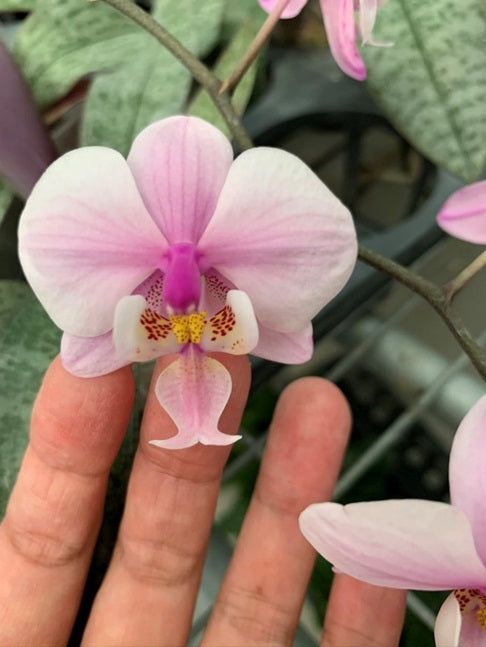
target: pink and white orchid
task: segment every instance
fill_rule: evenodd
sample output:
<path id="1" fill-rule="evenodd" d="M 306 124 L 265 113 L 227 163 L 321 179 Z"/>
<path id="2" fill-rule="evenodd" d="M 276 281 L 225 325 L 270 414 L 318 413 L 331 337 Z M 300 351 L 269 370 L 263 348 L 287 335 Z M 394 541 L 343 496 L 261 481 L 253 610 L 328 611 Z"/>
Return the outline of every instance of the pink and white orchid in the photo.
<path id="1" fill-rule="evenodd" d="M 333 564 L 336 570 L 373 584 L 395 588 L 425 590 L 454 590 L 444 603 L 436 619 L 435 636 L 437 647 L 486 647 L 486 396 L 483 396 L 470 410 L 458 428 L 452 447 L 449 468 L 451 504 L 419 500 L 402 500 L 359 503 L 342 506 L 335 503 L 312 504 L 300 515 L 300 526 L 304 535 L 320 554 Z"/>
<path id="2" fill-rule="evenodd" d="M 366 76 L 366 67 L 356 45 L 358 35 L 363 45 L 368 44 L 376 46 L 389 46 L 391 43 L 381 43 L 374 40 L 372 34 L 378 9 L 385 4 L 388 0 L 320 0 L 320 4 L 330 50 L 337 64 L 344 73 L 357 80 L 364 80 Z M 301 11 L 309 0 L 289 0 L 281 14 L 282 19 L 295 18 Z M 258 0 L 264 11 L 271 12 L 276 6 L 280 0 Z M 355 16 L 356 12 L 358 16 L 357 22 Z"/>
<path id="3" fill-rule="evenodd" d="M 454 237 L 470 242 L 480 244 L 486 244 L 486 181 L 480 181 L 460 189 L 452 194 L 442 207 L 437 217 L 437 222 L 442 229 Z"/>
<path id="4" fill-rule="evenodd" d="M 244 152 L 234 161 L 230 142 L 213 126 L 197 118 L 173 117 L 151 125 L 135 138 L 127 160 L 114 150 L 92 146 L 67 153 L 48 168 L 35 187 L 24 209 L 19 228 L 20 257 L 27 279 L 54 322 L 64 331 L 60 357 L 68 371 L 83 377 L 101 375 L 133 361 L 146 361 L 172 352 L 180 355 L 161 373 L 155 387 L 157 397 L 177 425 L 178 433 L 169 439 L 152 441 L 160 447 L 183 448 L 198 443 L 228 445 L 239 437 L 221 433 L 216 426 L 230 394 L 231 379 L 227 369 L 207 352 L 249 353 L 284 363 L 305 362 L 312 354 L 312 317 L 344 286 L 356 261 L 356 237 L 350 213 L 310 169 L 296 157 L 278 149 L 258 148 Z"/>

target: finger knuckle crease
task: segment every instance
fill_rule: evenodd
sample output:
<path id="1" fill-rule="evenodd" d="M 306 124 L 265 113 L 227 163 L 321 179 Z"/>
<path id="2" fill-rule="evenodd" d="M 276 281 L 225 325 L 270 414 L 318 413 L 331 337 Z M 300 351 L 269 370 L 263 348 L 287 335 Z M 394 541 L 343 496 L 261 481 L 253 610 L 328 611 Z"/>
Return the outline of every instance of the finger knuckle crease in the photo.
<path id="1" fill-rule="evenodd" d="M 83 553 L 87 544 L 83 539 L 78 542 L 71 542 L 67 538 L 60 535 L 37 529 L 13 526 L 9 524 L 6 528 L 6 533 L 9 541 L 15 552 L 23 557 L 26 561 L 40 566 L 49 567 L 58 567 L 76 561 Z"/>
<path id="2" fill-rule="evenodd" d="M 217 613 L 221 614 L 225 619 L 241 636 L 242 640 L 264 645 L 268 647 L 272 645 L 291 645 L 295 628 L 291 610 L 265 596 L 259 589 L 252 590 L 233 588 L 220 599 L 217 606 Z"/>
<path id="3" fill-rule="evenodd" d="M 183 585 L 193 577 L 199 562 L 202 556 L 189 552 L 165 539 L 159 539 L 153 540 L 145 538 L 129 537 L 124 536 L 120 541 L 119 548 L 122 562 L 129 573 L 134 579 L 162 586 L 173 587 Z"/>

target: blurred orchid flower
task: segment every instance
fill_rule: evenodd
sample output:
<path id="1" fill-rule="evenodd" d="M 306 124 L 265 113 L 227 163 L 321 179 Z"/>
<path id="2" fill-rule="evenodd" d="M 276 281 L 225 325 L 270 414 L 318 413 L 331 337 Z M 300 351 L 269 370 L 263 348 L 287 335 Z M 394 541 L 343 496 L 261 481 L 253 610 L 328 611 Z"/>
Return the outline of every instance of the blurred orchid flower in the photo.
<path id="1" fill-rule="evenodd" d="M 114 150 L 92 146 L 67 153 L 47 169 L 28 199 L 19 227 L 20 256 L 26 276 L 52 319 L 64 332 L 60 352 L 66 369 L 82 377 L 104 374 L 133 361 L 144 361 L 173 352 L 180 354 L 160 375 L 155 387 L 157 397 L 179 428 L 176 437 L 153 442 L 161 447 L 180 448 L 200 443 L 229 444 L 238 438 L 218 432 L 217 424 L 231 391 L 231 376 L 221 363 L 206 354 L 211 351 L 237 354 L 252 353 L 283 363 L 303 363 L 312 356 L 312 317 L 344 286 L 356 262 L 356 236 L 350 213 L 310 169 L 296 157 L 278 149 L 258 148 L 242 153 L 234 162 L 230 142 L 213 126 L 197 118 L 173 117 L 150 125 L 135 139 L 127 160 Z"/>
<path id="2" fill-rule="evenodd" d="M 471 409 L 460 424 L 454 439 L 449 466 L 451 504 L 419 500 L 402 500 L 359 503 L 342 506 L 334 503 L 312 504 L 300 515 L 300 527 L 305 536 L 318 552 L 334 565 L 335 570 L 376 585 L 395 588 L 425 590 L 454 590 L 440 609 L 435 626 L 436 647 L 486 647 L 486 396 L 483 396 Z"/>
<path id="3" fill-rule="evenodd" d="M 480 181 L 460 189 L 452 194 L 442 207 L 437 217 L 437 222 L 442 229 L 454 237 L 470 242 L 480 244 L 486 244 L 486 181 Z"/>
<path id="4" fill-rule="evenodd" d="M 337 64 L 344 73 L 357 80 L 364 80 L 366 76 L 366 67 L 356 45 L 357 35 L 361 38 L 362 44 L 368 44 L 378 46 L 389 46 L 391 43 L 383 43 L 375 41 L 372 36 L 378 10 L 388 0 L 320 0 L 320 4 L 330 50 Z M 281 18 L 293 18 L 301 12 L 309 0 L 289 0 L 281 14 Z M 259 0 L 260 4 L 265 11 L 269 12 L 275 8 L 279 0 Z M 355 11 L 359 16 L 356 22 Z"/>

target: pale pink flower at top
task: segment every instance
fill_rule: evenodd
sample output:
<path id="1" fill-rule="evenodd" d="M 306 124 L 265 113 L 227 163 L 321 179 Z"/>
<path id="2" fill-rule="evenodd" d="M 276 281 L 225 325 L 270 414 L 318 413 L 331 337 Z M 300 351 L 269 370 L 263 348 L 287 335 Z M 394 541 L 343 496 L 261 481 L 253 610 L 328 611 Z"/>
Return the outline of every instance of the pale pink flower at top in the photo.
<path id="1" fill-rule="evenodd" d="M 290 153 L 266 147 L 246 151 L 234 161 L 230 142 L 213 126 L 197 118 L 174 117 L 152 124 L 136 137 L 127 160 L 114 150 L 92 146 L 67 153 L 48 168 L 35 187 L 25 207 L 19 226 L 19 253 L 27 279 L 54 322 L 64 331 L 61 347 L 62 362 L 69 371 L 83 377 L 101 375 L 133 361 L 143 361 L 174 352 L 180 355 L 161 374 L 155 386 L 156 396 L 177 425 L 178 433 L 169 439 L 152 441 L 160 447 L 179 448 L 196 444 L 230 444 L 239 437 L 221 433 L 216 427 L 231 390 L 231 378 L 225 367 L 206 352 L 249 353 L 284 363 L 301 363 L 312 356 L 312 317 L 341 289 L 351 274 L 356 258 L 356 236 L 350 213 L 304 163 Z"/>
<path id="2" fill-rule="evenodd" d="M 451 504 L 420 500 L 395 500 L 339 505 L 335 503 L 312 504 L 300 515 L 300 527 L 305 536 L 321 555 L 333 564 L 336 570 L 372 584 L 395 588 L 425 590 L 454 590 L 442 606 L 436 619 L 435 634 L 437 647 L 486 647 L 486 396 L 483 396 L 470 410 L 458 428 L 451 452 L 449 470 Z"/>
<path id="3" fill-rule="evenodd" d="M 452 194 L 444 204 L 439 212 L 437 219 L 439 226 L 454 237 L 470 242 L 480 244 L 486 244 L 486 181 L 481 181 L 462 188 Z"/>
<path id="4" fill-rule="evenodd" d="M 361 38 L 362 45 L 367 44 L 378 46 L 389 46 L 391 43 L 381 43 L 374 40 L 372 34 L 378 9 L 389 0 L 320 0 L 320 4 L 330 50 L 337 64 L 344 73 L 357 80 L 364 80 L 366 76 L 366 67 L 356 45 L 357 36 Z M 298 15 L 309 0 L 289 0 L 281 14 L 281 18 L 293 18 Z M 276 5 L 279 0 L 258 0 L 264 11 L 270 12 Z M 357 22 L 354 14 L 357 13 Z"/>

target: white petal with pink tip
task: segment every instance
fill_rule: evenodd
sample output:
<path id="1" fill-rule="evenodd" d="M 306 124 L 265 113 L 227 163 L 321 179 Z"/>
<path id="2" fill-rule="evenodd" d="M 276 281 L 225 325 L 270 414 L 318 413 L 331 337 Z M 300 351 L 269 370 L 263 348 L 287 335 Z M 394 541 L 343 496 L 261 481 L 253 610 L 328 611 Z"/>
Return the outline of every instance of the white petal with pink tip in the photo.
<path id="1" fill-rule="evenodd" d="M 204 254 L 209 264 L 250 297 L 258 321 L 268 328 L 282 332 L 299 332 L 322 307 L 335 296 L 347 281 L 355 264 L 357 249 L 355 231 L 350 213 L 309 168 L 293 155 L 284 151 L 270 148 L 259 148 L 244 152 L 233 163 L 224 186 L 214 215 L 201 239 L 199 247 Z"/>
<path id="2" fill-rule="evenodd" d="M 470 525 L 464 513 L 450 505 L 437 502 L 416 500 L 384 501 L 359 503 L 343 506 L 333 503 L 313 504 L 300 515 L 300 526 L 303 534 L 317 550 L 340 571 L 373 584 L 395 588 L 429 590 L 448 590 L 462 588 L 478 588 L 486 584 L 486 570 L 475 549 Z"/>
<path id="3" fill-rule="evenodd" d="M 120 298 L 128 294 L 156 268 L 167 243 L 145 208 L 126 162 L 120 154 L 110 149 L 99 147 L 79 149 L 68 153 L 52 164 L 37 183 L 25 207 L 19 226 L 19 253 L 27 279 L 53 321 L 63 330 L 74 335 L 90 337 L 103 334 L 112 328 L 114 309 Z"/>

